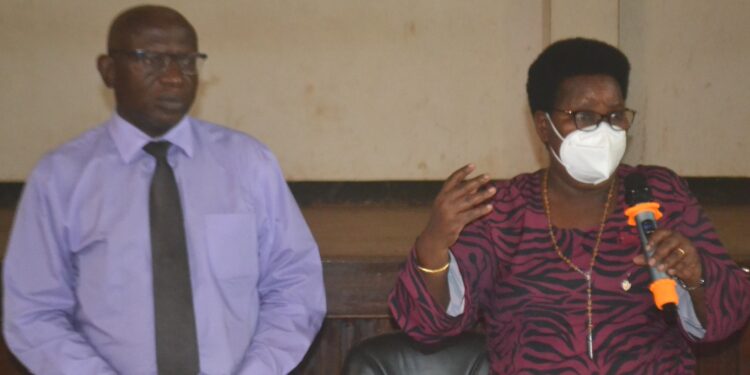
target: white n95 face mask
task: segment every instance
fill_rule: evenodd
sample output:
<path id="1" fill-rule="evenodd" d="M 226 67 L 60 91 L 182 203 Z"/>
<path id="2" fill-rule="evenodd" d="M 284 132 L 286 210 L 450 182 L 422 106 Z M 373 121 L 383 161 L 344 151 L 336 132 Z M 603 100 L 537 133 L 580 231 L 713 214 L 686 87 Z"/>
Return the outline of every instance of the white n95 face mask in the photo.
<path id="1" fill-rule="evenodd" d="M 598 184 L 608 179 L 618 166 L 624 154 L 626 147 L 626 131 L 613 129 L 609 123 L 599 124 L 595 130 L 589 131 L 575 130 L 563 138 L 557 130 L 548 114 L 545 114 L 554 132 L 562 141 L 559 157 L 550 146 L 550 150 L 554 157 L 564 166 L 571 177 L 580 182 L 590 184 Z"/>

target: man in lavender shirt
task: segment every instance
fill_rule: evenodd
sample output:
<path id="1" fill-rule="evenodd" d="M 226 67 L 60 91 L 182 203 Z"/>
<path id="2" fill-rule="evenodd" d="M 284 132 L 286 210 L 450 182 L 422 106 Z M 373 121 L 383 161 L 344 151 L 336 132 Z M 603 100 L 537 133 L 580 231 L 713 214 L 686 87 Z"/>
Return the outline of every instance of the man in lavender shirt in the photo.
<path id="1" fill-rule="evenodd" d="M 149 185 L 157 163 L 142 147 L 152 141 L 171 142 L 167 158 L 176 179 L 182 208 L 201 374 L 286 374 L 299 363 L 320 327 L 326 310 L 321 264 L 317 246 L 287 186 L 273 153 L 251 136 L 186 116 L 194 100 L 198 81 L 196 64 L 206 57 L 197 51 L 197 35 L 188 21 L 176 11 L 165 7 L 141 6 L 124 11 L 113 21 L 108 40 L 108 54 L 98 57 L 98 69 L 106 86 L 115 90 L 116 110 L 111 119 L 45 156 L 28 178 L 15 220 L 4 266 L 4 335 L 13 353 L 35 374 L 157 374 L 149 212 Z"/>

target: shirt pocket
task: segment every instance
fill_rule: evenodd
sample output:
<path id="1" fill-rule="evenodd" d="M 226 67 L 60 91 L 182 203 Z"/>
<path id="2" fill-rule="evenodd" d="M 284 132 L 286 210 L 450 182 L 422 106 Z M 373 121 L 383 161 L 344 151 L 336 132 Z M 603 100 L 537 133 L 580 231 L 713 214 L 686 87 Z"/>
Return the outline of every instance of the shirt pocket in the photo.
<path id="1" fill-rule="evenodd" d="M 241 278 L 257 278 L 258 271 L 257 233 L 255 219 L 253 214 L 208 214 L 205 218 L 207 247 L 210 267 L 216 278 L 227 280 Z"/>

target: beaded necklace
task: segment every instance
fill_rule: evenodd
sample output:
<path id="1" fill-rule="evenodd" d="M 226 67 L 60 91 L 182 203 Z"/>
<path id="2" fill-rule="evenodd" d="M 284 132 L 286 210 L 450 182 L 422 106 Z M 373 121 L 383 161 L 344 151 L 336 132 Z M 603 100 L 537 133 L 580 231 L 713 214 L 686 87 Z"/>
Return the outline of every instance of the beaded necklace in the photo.
<path id="1" fill-rule="evenodd" d="M 548 194 L 548 184 L 549 168 L 546 168 L 544 176 L 542 194 L 550 239 L 557 254 L 570 268 L 583 276 L 587 283 L 587 326 L 588 324 L 587 344 L 589 357 L 593 360 L 593 329 L 592 306 L 592 274 L 598 253 L 602 235 L 605 225 L 610 203 L 616 183 L 616 176 L 612 179 L 604 208 L 604 210 L 594 246 L 588 271 L 583 271 L 564 255 L 558 246 L 556 237 L 552 227 L 551 213 Z"/>

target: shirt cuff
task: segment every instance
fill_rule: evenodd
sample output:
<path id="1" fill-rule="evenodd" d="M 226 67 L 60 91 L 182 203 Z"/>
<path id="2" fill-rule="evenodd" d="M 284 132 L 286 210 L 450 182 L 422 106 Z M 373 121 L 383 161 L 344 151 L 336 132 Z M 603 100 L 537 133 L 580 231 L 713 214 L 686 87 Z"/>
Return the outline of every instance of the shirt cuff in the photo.
<path id="1" fill-rule="evenodd" d="M 706 332 L 699 320 L 695 312 L 691 297 L 689 292 L 680 286 L 678 284 L 677 289 L 678 297 L 679 301 L 677 309 L 681 324 L 685 332 L 694 340 L 700 340 L 705 336 Z"/>
<path id="2" fill-rule="evenodd" d="M 455 317 L 464 313 L 464 304 L 465 288 L 460 271 L 454 256 L 450 250 L 449 255 L 450 259 L 448 273 L 448 283 L 450 299 L 446 312 L 450 316 Z"/>

